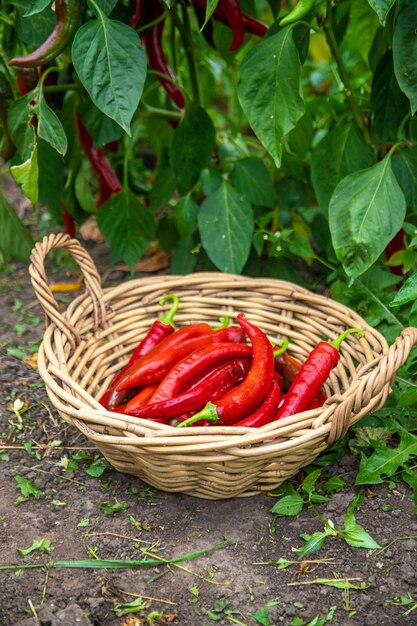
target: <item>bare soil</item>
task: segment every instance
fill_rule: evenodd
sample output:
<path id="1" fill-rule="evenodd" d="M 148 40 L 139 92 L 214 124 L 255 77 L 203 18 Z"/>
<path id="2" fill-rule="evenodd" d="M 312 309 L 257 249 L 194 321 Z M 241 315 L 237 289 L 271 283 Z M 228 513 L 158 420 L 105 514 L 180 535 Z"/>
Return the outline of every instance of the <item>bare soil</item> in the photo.
<path id="1" fill-rule="evenodd" d="M 0 625 L 5 626 L 75 626 L 131 626 L 172 623 L 186 626 L 280 624 L 291 626 L 330 624 L 348 626 L 382 626 L 417 624 L 417 584 L 416 553 L 417 522 L 410 490 L 405 484 L 381 485 L 367 491 L 361 510 L 356 513 L 357 520 L 382 547 L 402 537 L 383 551 L 351 548 L 340 538 L 331 539 L 312 557 L 317 562 L 301 565 L 294 550 L 305 544 L 300 534 L 323 530 L 323 522 L 328 519 L 342 529 L 347 507 L 359 490 L 354 484 L 359 459 L 347 451 L 337 463 L 323 469 L 323 477 L 342 475 L 347 487 L 331 496 L 331 502 L 305 508 L 297 517 L 276 518 L 269 511 L 277 499 L 267 495 L 210 502 L 180 494 L 161 493 L 136 479 L 107 468 L 99 478 L 87 473 L 97 453 L 78 431 L 62 422 L 49 402 L 38 373 L 17 349 L 29 356 L 43 335 L 43 316 L 30 284 L 26 267 L 14 262 L 0 278 L 0 566 L 15 565 L 14 569 L 0 570 Z M 22 569 L 21 565 L 38 565 L 51 560 L 112 559 L 144 559 L 150 553 L 167 560 L 213 546 L 226 539 L 231 545 L 177 565 L 146 567 L 138 569 L 77 569 L 47 568 Z M 99 244 L 90 250 L 102 275 L 117 281 L 124 276 L 108 272 L 106 250 Z M 368 584 L 365 589 L 339 589 L 313 581 L 338 577 Z M 141 595 L 146 606 L 141 611 L 119 616 L 115 608 Z M 53 552 L 46 554 L 37 549 L 24 556 L 17 550 L 31 547 L 34 541 L 49 540 Z M 38 487 L 37 495 L 23 496 L 18 483 L 23 477 Z M 61 265 L 58 269 L 61 279 L 78 280 L 78 271 Z M 107 516 L 102 505 L 124 503 L 125 509 Z M 14 410 L 17 399 L 31 407 L 19 417 Z M 295 563 L 282 570 L 273 563 L 282 557 Z"/>

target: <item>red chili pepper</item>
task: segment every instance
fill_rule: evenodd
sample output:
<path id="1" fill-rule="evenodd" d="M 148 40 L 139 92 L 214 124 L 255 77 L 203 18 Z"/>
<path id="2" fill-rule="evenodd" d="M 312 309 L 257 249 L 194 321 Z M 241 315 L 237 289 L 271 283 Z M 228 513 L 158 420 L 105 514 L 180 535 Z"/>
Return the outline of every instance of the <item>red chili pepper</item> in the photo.
<path id="1" fill-rule="evenodd" d="M 388 262 L 393 254 L 397 252 L 404 250 L 404 230 L 401 228 L 385 248 L 385 256 Z M 397 266 L 389 266 L 390 272 L 395 275 L 402 276 L 403 274 L 403 265 Z M 400 282 L 397 287 L 400 288 Z"/>
<path id="2" fill-rule="evenodd" d="M 38 76 L 38 72 L 36 68 L 18 68 L 16 74 L 17 83 L 21 97 L 25 95 L 31 91 L 37 86 L 39 78 Z"/>
<path id="3" fill-rule="evenodd" d="M 282 374 L 285 389 L 287 390 L 295 378 L 302 366 L 302 363 L 286 352 L 285 352 L 275 357 L 275 370 Z M 316 408 L 323 405 L 326 400 L 326 396 L 323 388 L 321 385 L 314 395 L 311 404 L 308 408 Z"/>
<path id="4" fill-rule="evenodd" d="M 149 23 L 159 20 L 144 31 L 143 38 L 145 45 L 150 66 L 154 71 L 158 73 L 157 77 L 161 84 L 174 102 L 180 109 L 184 109 L 185 105 L 185 99 L 181 91 L 175 83 L 175 77 L 168 65 L 163 50 L 162 40 L 164 21 L 164 8 L 159 1 L 153 0 L 149 4 L 146 18 Z"/>
<path id="5" fill-rule="evenodd" d="M 242 16 L 245 32 L 251 34 L 261 37 L 264 37 L 268 30 L 268 26 L 262 22 L 246 14 L 242 13 Z"/>
<path id="6" fill-rule="evenodd" d="M 56 23 L 51 33 L 45 41 L 34 51 L 24 56 L 15 57 L 8 61 L 8 65 L 20 67 L 33 67 L 45 65 L 62 53 L 70 41 L 78 24 L 79 18 L 81 11 L 81 4 L 79 0 L 55 0 L 54 7 L 55 9 Z"/>
<path id="7" fill-rule="evenodd" d="M 133 28 L 136 29 L 137 26 L 141 19 L 143 15 L 144 5 L 144 0 L 135 0 L 134 4 L 134 8 L 131 17 L 129 21 L 129 25 Z"/>
<path id="8" fill-rule="evenodd" d="M 178 308 L 178 297 L 172 294 L 168 294 L 161 299 L 159 303 L 162 305 L 169 300 L 173 301 L 172 306 L 166 314 L 162 317 L 153 322 L 151 328 L 136 348 L 125 367 L 118 373 L 101 399 L 101 404 L 109 409 L 114 409 L 121 404 L 129 394 L 129 390 L 118 391 L 116 388 L 117 384 L 123 377 L 132 365 L 149 352 L 164 339 L 174 333 L 173 320 L 175 314 Z"/>
<path id="9" fill-rule="evenodd" d="M 213 18 L 217 21 L 222 23 L 231 28 L 233 33 L 233 40 L 229 50 L 237 50 L 243 42 L 245 32 L 262 37 L 267 33 L 268 26 L 254 18 L 241 12 L 237 0 L 220 0 L 213 13 Z M 195 6 L 205 15 L 207 0 L 193 0 Z"/>
<path id="10" fill-rule="evenodd" d="M 281 394 L 280 385 L 277 377 L 274 377 L 269 391 L 266 397 L 258 409 L 252 414 L 240 421 L 234 424 L 234 426 L 251 427 L 260 427 L 272 421 L 276 414 Z"/>
<path id="11" fill-rule="evenodd" d="M 208 419 L 210 421 L 218 421 L 220 425 L 233 424 L 249 415 L 258 408 L 269 391 L 274 375 L 274 360 L 272 347 L 268 338 L 261 329 L 247 321 L 241 312 L 237 317 L 238 323 L 248 336 L 252 344 L 252 360 L 250 370 L 242 383 L 229 392 L 215 404 L 211 403 L 190 420 Z M 192 423 L 188 420 L 177 427 L 186 426 Z"/>
<path id="12" fill-rule="evenodd" d="M 97 209 L 114 193 L 118 193 L 122 190 L 122 186 L 116 174 L 106 156 L 102 147 L 94 148 L 93 141 L 84 124 L 79 113 L 77 116 L 77 123 L 80 141 L 82 147 L 87 158 L 99 177 L 100 189 L 100 193 L 97 202 Z"/>
<path id="13" fill-rule="evenodd" d="M 62 218 L 64 225 L 66 234 L 68 234 L 72 238 L 76 238 L 76 227 L 74 219 L 69 212 L 67 207 L 63 201 L 61 201 L 60 204 L 62 211 L 61 216 L 62 214 Z"/>
<path id="14" fill-rule="evenodd" d="M 151 403 L 155 402 L 159 402 L 171 399 L 179 395 L 190 385 L 201 380 L 205 375 L 226 361 L 234 358 L 246 356 L 251 357 L 252 353 L 251 347 L 242 343 L 234 343 L 229 342 L 225 343 L 215 344 L 208 345 L 191 353 L 175 365 L 159 385 L 155 393 L 151 399 Z M 206 403 L 211 399 L 207 396 Z"/>
<path id="15" fill-rule="evenodd" d="M 124 378 L 117 386 L 117 390 L 126 389 L 140 385 L 157 383 L 161 382 L 176 363 L 193 352 L 205 346 L 209 343 L 222 343 L 229 342 L 240 343 L 244 341 L 244 335 L 238 327 L 231 327 L 213 331 L 208 324 L 202 323 L 179 329 L 170 337 L 166 339 L 150 352 L 134 364 L 126 373 Z"/>
<path id="16" fill-rule="evenodd" d="M 352 328 L 347 330 L 338 337 L 332 342 L 321 342 L 312 350 L 300 369 L 284 398 L 283 402 L 278 411 L 275 419 L 280 419 L 307 410 L 310 406 L 316 393 L 327 379 L 331 371 L 337 364 L 340 357 L 339 350 L 341 342 L 350 334 L 354 332 L 362 336 L 362 331 L 358 329 Z"/>
<path id="17" fill-rule="evenodd" d="M 177 397 L 153 403 L 152 398 L 148 405 L 141 408 L 136 408 L 135 397 L 128 404 L 126 408 L 126 412 L 137 417 L 148 419 L 152 419 L 156 417 L 169 419 L 175 417 L 179 417 L 183 414 L 198 410 L 205 406 L 209 400 L 219 399 L 234 387 L 239 381 L 245 377 L 250 367 L 250 358 L 236 358 L 222 364 L 189 389 Z M 251 351 L 250 346 L 243 345 L 239 348 L 245 348 L 250 356 Z"/>

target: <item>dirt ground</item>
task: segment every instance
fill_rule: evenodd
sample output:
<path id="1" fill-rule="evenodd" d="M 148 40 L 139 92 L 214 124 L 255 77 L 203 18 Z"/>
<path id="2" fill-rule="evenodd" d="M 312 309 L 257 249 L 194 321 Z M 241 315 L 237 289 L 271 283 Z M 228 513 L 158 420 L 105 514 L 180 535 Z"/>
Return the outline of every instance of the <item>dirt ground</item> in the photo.
<path id="1" fill-rule="evenodd" d="M 324 521 L 329 519 L 342 529 L 347 508 L 357 492 L 354 482 L 359 460 L 347 451 L 337 463 L 323 469 L 323 477 L 343 476 L 347 487 L 331 496 L 330 502 L 303 509 L 297 517 L 276 517 L 269 512 L 277 499 L 268 495 L 211 502 L 183 495 L 159 492 L 131 476 L 120 474 L 109 468 L 103 469 L 102 459 L 78 431 L 62 422 L 50 404 L 39 376 L 28 359 L 43 336 L 43 317 L 28 278 L 26 266 L 14 262 L 0 279 L 0 622 L 1 626 L 75 626 L 127 626 L 172 624 L 195 626 L 220 624 L 301 626 L 305 625 L 382 626 L 417 624 L 417 579 L 416 556 L 417 520 L 410 491 L 405 484 L 380 485 L 368 491 L 356 519 L 384 549 L 371 551 L 350 547 L 339 537 L 329 540 L 312 558 L 316 561 L 300 566 L 295 549 L 305 544 L 299 535 L 322 530 Z M 45 568 L 21 569 L 24 564 L 38 565 L 50 561 L 92 559 L 143 559 L 152 554 L 167 560 L 223 543 L 224 547 L 182 563 L 130 569 L 83 569 Z M 103 276 L 107 274 L 107 258 L 100 245 L 90 250 Z M 320 583 L 320 579 L 351 579 L 356 588 L 337 588 Z M 140 597 L 144 608 L 122 615 L 122 606 Z M 78 279 L 76 270 L 62 270 L 61 279 Z M 280 558 L 295 562 L 282 569 L 276 563 Z M 17 401 L 28 403 L 30 409 L 21 413 Z M 41 546 L 25 554 L 21 553 L 36 545 Z M 14 565 L 15 569 L 1 569 L 5 565 Z"/>

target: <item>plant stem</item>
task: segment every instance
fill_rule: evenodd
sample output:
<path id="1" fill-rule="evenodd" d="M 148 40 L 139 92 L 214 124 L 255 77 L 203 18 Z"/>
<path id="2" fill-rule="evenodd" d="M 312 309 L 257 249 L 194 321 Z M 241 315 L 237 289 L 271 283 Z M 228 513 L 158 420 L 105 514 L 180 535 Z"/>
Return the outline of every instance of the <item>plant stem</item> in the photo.
<path id="1" fill-rule="evenodd" d="M 79 90 L 83 89 L 83 85 L 76 83 L 61 83 L 63 84 L 51 85 L 45 85 L 43 89 L 44 93 L 51 92 L 58 92 L 70 90 Z"/>
<path id="2" fill-rule="evenodd" d="M 364 123 L 355 97 L 353 93 L 353 89 L 347 72 L 337 43 L 332 26 L 332 0 L 327 0 L 327 5 L 326 16 L 322 26 L 328 44 L 334 59 L 337 65 L 340 76 L 344 86 L 345 94 L 348 100 L 355 122 L 363 134 L 368 145 L 372 145 L 370 134 L 368 129 Z"/>
<path id="3" fill-rule="evenodd" d="M 187 61 L 193 99 L 196 104 L 200 104 L 201 100 L 196 66 L 195 62 L 191 32 L 191 28 L 187 8 L 185 5 L 181 4 L 182 14 L 182 21 L 173 13 L 174 19 L 182 40 Z"/>

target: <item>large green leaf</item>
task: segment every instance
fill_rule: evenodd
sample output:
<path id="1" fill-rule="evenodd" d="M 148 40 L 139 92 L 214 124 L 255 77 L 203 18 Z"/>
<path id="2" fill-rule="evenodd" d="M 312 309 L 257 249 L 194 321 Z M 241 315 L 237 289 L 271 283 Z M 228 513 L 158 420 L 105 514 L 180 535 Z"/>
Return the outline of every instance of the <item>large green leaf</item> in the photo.
<path id="1" fill-rule="evenodd" d="M 215 142 L 215 130 L 212 122 L 206 111 L 196 104 L 189 102 L 187 104 L 185 114 L 181 123 L 175 131 L 173 135 L 170 151 L 170 162 L 176 176 L 178 183 L 183 189 L 188 190 L 192 188 L 199 179 L 201 171 L 208 165 Z"/>
<path id="2" fill-rule="evenodd" d="M 99 109 L 94 104 L 89 98 L 80 104 L 80 110 L 84 124 L 93 140 L 94 147 L 103 146 L 110 142 L 121 139 L 123 131 L 115 121 L 107 116 Z"/>
<path id="3" fill-rule="evenodd" d="M 387 155 L 383 160 L 369 168 L 350 174 L 339 183 L 334 192 L 329 205 L 329 223 L 333 245 L 337 258 L 341 261 L 351 283 L 374 263 L 394 236 L 401 228 L 405 217 L 406 205 L 404 195 L 399 186 L 391 167 L 391 155 Z"/>
<path id="4" fill-rule="evenodd" d="M 313 187 L 316 194 L 319 205 L 323 212 L 327 213 L 330 199 L 338 183 L 347 175 L 370 166 L 372 162 L 372 152 L 365 142 L 361 133 L 352 121 L 334 128 L 314 149 L 311 162 L 311 175 Z"/>
<path id="5" fill-rule="evenodd" d="M 34 242 L 28 230 L 21 221 L 12 207 L 8 202 L 4 196 L 0 193 L 0 250 L 4 259 L 6 260 L 11 257 L 16 258 L 24 262 L 28 261 Z"/>
<path id="6" fill-rule="evenodd" d="M 375 13 L 368 4 L 368 0 L 354 0 L 354 2 L 340 4 L 350 6 L 349 21 L 345 40 L 347 50 L 355 50 L 362 58 L 368 64 L 368 58 L 377 32 L 380 27 L 379 21 Z"/>
<path id="7" fill-rule="evenodd" d="M 272 208 L 274 207 L 274 189 L 271 177 L 263 162 L 259 159 L 255 157 L 247 157 L 237 161 L 232 172 L 232 180 L 237 190 L 249 200 L 252 204 Z"/>
<path id="8" fill-rule="evenodd" d="M 36 144 L 36 134 L 35 129 L 32 123 L 33 115 L 33 111 L 30 105 L 35 96 L 34 95 L 38 91 L 37 90 L 15 100 L 10 106 L 8 116 L 8 127 L 11 138 L 19 153 L 20 157 L 24 160 L 28 159 L 32 153 Z"/>
<path id="9" fill-rule="evenodd" d="M 21 164 L 12 166 L 10 169 L 12 175 L 14 179 L 21 187 L 23 192 L 33 205 L 37 204 L 39 196 L 39 189 L 38 184 L 39 172 L 37 146 L 36 145 L 30 156 Z"/>
<path id="10" fill-rule="evenodd" d="M 400 89 L 394 71 L 393 66 L 392 51 L 389 51 L 381 57 L 375 70 L 372 86 L 371 99 L 371 104 L 373 112 L 372 128 L 382 143 L 390 139 L 395 140 L 397 136 L 398 130 L 404 118 L 409 112 L 409 101 Z"/>
<path id="11" fill-rule="evenodd" d="M 380 22 L 384 27 L 386 19 L 388 13 L 394 4 L 395 4 L 396 0 L 368 0 L 369 4 L 374 10 L 377 14 L 379 18 Z"/>
<path id="12" fill-rule="evenodd" d="M 36 48 L 44 42 L 50 34 L 55 26 L 56 20 L 55 15 L 50 6 L 46 7 L 41 11 L 31 15 L 27 14 L 28 8 L 27 0 L 17 0 L 13 3 L 17 5 L 16 19 L 15 23 L 17 36 L 20 40 L 32 47 Z"/>
<path id="13" fill-rule="evenodd" d="M 360 467 L 355 481 L 357 485 L 382 483 L 385 477 L 390 477 L 394 475 L 400 467 L 406 464 L 409 460 L 417 455 L 417 437 L 405 430 L 400 430 L 400 441 L 397 447 L 390 447 L 385 445 L 381 445 L 377 447 L 370 457 L 366 457 L 362 452 Z"/>
<path id="14" fill-rule="evenodd" d="M 390 302 L 390 306 L 400 306 L 408 302 L 413 301 L 417 301 L 417 269 L 409 276 L 395 296 L 393 300 Z"/>
<path id="15" fill-rule="evenodd" d="M 408 0 L 403 9 L 398 16 L 393 36 L 392 48 L 393 52 L 394 68 L 398 83 L 401 89 L 406 95 L 410 102 L 412 115 L 416 112 L 417 108 L 417 37 L 416 33 L 417 17 L 417 3 L 413 0 Z"/>
<path id="16" fill-rule="evenodd" d="M 63 127 L 56 113 L 48 106 L 42 93 L 39 93 L 38 103 L 33 109 L 37 115 L 38 120 L 37 127 L 37 132 L 39 137 L 51 145 L 57 152 L 63 156 L 66 154 L 68 146 L 67 138 Z"/>
<path id="17" fill-rule="evenodd" d="M 65 162 L 61 155 L 48 144 L 40 139 L 38 142 L 39 183 L 39 201 L 54 217 L 59 224 L 61 218 L 62 208 L 60 204 L 62 197 L 65 181 Z"/>
<path id="18" fill-rule="evenodd" d="M 109 19 L 104 13 L 100 12 L 98 18 L 88 21 L 79 28 L 73 41 L 72 52 L 74 66 L 79 78 L 86 89 L 95 105 L 109 117 L 115 120 L 126 132 L 130 134 L 130 123 L 140 101 L 146 76 L 146 55 L 140 44 L 139 36 L 133 29 L 119 21 Z"/>
<path id="19" fill-rule="evenodd" d="M 218 189 L 201 204 L 198 216 L 198 224 L 203 247 L 211 261 L 222 271 L 236 273 L 241 272 L 248 258 L 251 246 L 254 221 L 252 208 L 250 203 L 225 181 Z"/>
<path id="20" fill-rule="evenodd" d="M 293 24 L 281 30 L 277 33 L 266 38 L 252 48 L 243 60 L 239 68 L 238 96 L 244 112 L 251 126 L 258 138 L 274 159 L 276 166 L 280 168 L 286 135 L 295 127 L 305 110 L 300 80 L 301 72 L 301 65 L 298 51 L 293 39 Z"/>
<path id="21" fill-rule="evenodd" d="M 114 195 L 105 203 L 101 207 L 96 218 L 100 229 L 113 251 L 133 269 L 135 262 L 142 256 L 156 229 L 156 224 L 150 212 L 130 190 L 126 190 Z"/>
<path id="22" fill-rule="evenodd" d="M 417 147 L 407 148 L 397 150 L 392 160 L 392 167 L 396 177 L 402 189 L 406 199 L 407 205 L 413 212 L 417 213 Z"/>

